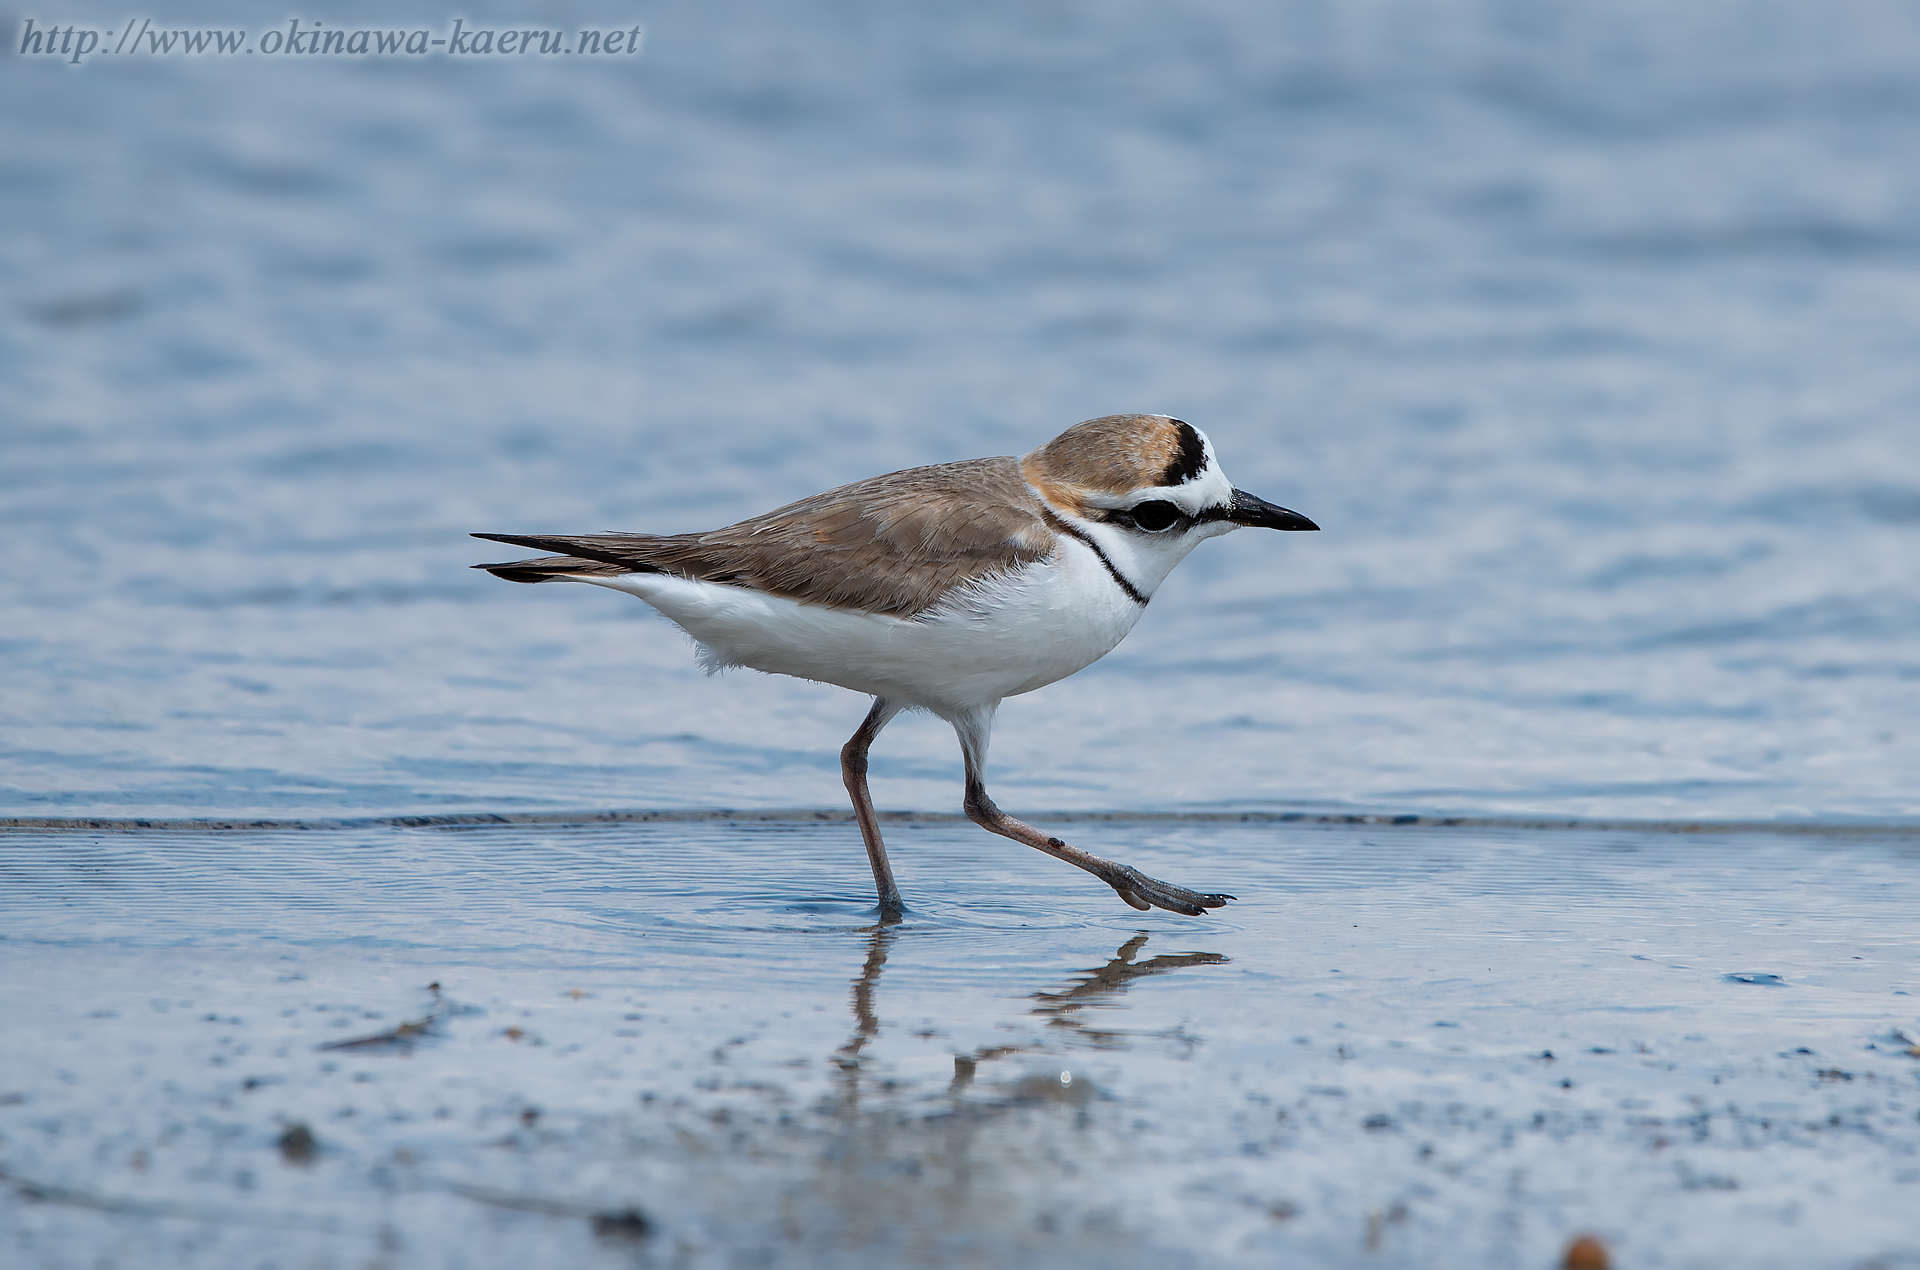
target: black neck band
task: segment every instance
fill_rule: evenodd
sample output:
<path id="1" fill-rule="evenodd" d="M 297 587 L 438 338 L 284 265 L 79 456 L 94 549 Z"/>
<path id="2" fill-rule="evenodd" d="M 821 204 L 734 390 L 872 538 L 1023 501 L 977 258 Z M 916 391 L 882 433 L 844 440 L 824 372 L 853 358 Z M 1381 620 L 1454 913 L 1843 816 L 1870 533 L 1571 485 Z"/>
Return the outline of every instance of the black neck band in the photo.
<path id="1" fill-rule="evenodd" d="M 1043 504 L 1042 513 L 1047 523 L 1058 532 L 1064 533 L 1085 545 L 1094 553 L 1116 584 L 1130 600 L 1143 607 L 1149 603 L 1149 597 L 1141 593 L 1117 568 L 1092 536 L 1059 516 Z"/>

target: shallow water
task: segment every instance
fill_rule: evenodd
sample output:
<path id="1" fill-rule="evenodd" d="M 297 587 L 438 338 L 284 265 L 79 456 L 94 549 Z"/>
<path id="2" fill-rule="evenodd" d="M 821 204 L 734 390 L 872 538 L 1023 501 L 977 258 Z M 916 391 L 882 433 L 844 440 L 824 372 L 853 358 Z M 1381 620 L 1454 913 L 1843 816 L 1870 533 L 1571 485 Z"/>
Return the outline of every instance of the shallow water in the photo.
<path id="1" fill-rule="evenodd" d="M 1920 561 L 1919 19 L 1908 5 L 1759 3 L 1099 4 L 875 10 L 863 5 L 641 5 L 649 44 L 630 62 L 126 57 L 73 66 L 13 58 L 0 88 L 0 506 L 11 562 L 0 574 L 0 810 L 24 814 L 308 815 L 460 809 L 837 806 L 832 754 L 865 710 L 845 692 L 745 675 L 704 683 L 679 637 L 635 600 L 586 588 L 509 586 L 465 568 L 501 554 L 468 530 L 702 529 L 886 469 L 1031 448 L 1076 420 L 1117 410 L 1169 410 L 1209 430 L 1239 484 L 1318 519 L 1320 535 L 1235 534 L 1182 566 L 1114 657 L 1004 711 L 992 778 L 1009 808 L 1307 807 L 1739 819 L 1918 817 Z M 958 756 L 943 726 L 903 719 L 874 758 L 883 806 L 957 809 Z M 333 6 L 332 21 L 444 24 L 445 13 L 415 2 Z M 252 6 L 183 3 L 168 20 L 258 24 Z M 470 22 L 525 18 L 522 8 L 480 4 Z"/>
<path id="2" fill-rule="evenodd" d="M 1913 837 L 1731 836 L 1368 826 L 1073 823 L 1071 839 L 1155 873 L 1243 897 L 1206 920 L 1131 913 L 1084 875 L 961 824 L 893 826 L 894 855 L 913 912 L 900 926 L 874 927 L 855 829 L 799 823 L 8 835 L 1 894 L 0 1231 L 9 1264 L 88 1267 L 629 1265 L 1548 1266 L 1575 1232 L 1599 1232 L 1623 1267 L 1892 1267 L 1920 1263 L 1920 996 Z"/>

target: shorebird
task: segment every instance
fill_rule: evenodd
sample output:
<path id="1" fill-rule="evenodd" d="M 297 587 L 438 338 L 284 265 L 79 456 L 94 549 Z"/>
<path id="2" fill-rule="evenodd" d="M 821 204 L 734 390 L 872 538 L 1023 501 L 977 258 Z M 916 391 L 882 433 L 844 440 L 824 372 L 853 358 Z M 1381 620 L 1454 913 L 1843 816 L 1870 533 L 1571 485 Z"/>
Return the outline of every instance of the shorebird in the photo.
<path id="1" fill-rule="evenodd" d="M 1235 898 L 1172 885 L 1079 849 L 1003 813 L 986 793 L 984 771 L 992 723 L 1001 700 L 1057 682 L 1104 656 L 1129 632 L 1170 570 L 1202 541 L 1247 526 L 1284 530 L 1317 530 L 1308 518 L 1233 487 L 1203 432 L 1165 415 L 1125 414 L 1082 421 L 1023 457 L 988 458 L 909 469 L 847 485 L 713 532 L 687 534 L 472 535 L 558 555 L 475 567 L 515 582 L 575 581 L 625 591 L 644 600 L 692 637 L 707 671 L 743 667 L 831 684 L 873 696 L 872 708 L 841 752 L 842 773 L 870 860 L 882 915 L 904 912 L 867 787 L 868 751 L 879 732 L 903 709 L 925 709 L 952 724 L 965 762 L 965 814 L 979 826 L 1091 872 L 1133 907 L 1198 916 Z"/>

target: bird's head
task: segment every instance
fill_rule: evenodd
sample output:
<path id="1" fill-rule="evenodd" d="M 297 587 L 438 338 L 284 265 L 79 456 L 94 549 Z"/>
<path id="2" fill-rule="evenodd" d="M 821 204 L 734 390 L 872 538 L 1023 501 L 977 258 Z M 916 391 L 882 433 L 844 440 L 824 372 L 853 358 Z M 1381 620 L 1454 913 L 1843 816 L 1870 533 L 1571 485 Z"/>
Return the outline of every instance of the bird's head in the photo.
<path id="1" fill-rule="evenodd" d="M 1085 521 L 1109 525 L 1143 539 L 1185 540 L 1188 544 L 1244 526 L 1286 530 L 1318 530 L 1309 518 L 1235 488 L 1222 472 L 1206 435 L 1186 422 L 1165 415 L 1122 414 L 1080 422 L 1019 460 L 1023 477 L 1057 512 Z"/>

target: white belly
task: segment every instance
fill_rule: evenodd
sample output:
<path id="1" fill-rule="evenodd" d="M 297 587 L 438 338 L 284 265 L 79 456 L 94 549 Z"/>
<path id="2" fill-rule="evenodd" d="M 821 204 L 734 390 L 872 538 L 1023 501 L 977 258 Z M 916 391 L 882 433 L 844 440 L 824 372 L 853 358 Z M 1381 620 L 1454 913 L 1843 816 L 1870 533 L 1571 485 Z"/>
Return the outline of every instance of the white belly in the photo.
<path id="1" fill-rule="evenodd" d="M 911 621 L 799 602 L 743 588 L 652 574 L 572 579 L 636 594 L 686 631 L 702 648 L 702 663 L 710 669 L 739 666 L 827 683 L 921 707 L 946 717 L 1042 687 L 1080 670 L 1111 650 L 1138 621 L 1143 607 L 1126 597 L 1084 545 L 1069 541 L 1053 559 L 964 594 Z"/>

